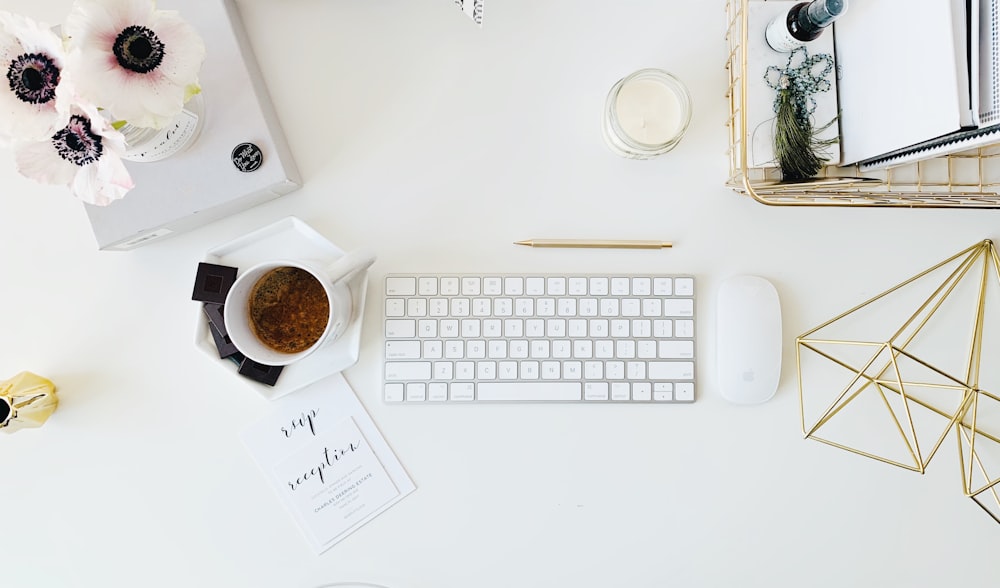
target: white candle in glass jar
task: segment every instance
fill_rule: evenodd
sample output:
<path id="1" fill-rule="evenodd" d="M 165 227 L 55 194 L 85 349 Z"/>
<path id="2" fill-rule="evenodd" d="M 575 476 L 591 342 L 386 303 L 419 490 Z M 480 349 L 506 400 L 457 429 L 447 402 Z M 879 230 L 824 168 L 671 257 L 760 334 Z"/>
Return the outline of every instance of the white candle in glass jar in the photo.
<path id="1" fill-rule="evenodd" d="M 689 123 L 691 115 L 690 97 L 684 85 L 672 75 L 664 71 L 655 69 L 644 69 L 622 79 L 614 86 L 609 94 L 605 110 L 604 135 L 611 150 L 627 157 L 644 159 L 669 151 L 680 141 Z"/>

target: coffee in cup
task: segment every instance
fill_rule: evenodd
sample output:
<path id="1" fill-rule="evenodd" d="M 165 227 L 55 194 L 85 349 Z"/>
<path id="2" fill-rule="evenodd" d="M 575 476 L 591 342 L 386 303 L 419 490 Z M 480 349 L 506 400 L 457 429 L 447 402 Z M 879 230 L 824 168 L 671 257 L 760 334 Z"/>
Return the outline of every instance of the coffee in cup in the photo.
<path id="1" fill-rule="evenodd" d="M 229 337 L 236 348 L 248 358 L 263 365 L 282 366 L 291 364 L 307 356 L 320 347 L 339 338 L 357 317 L 354 298 L 349 284 L 374 262 L 374 254 L 359 249 L 348 253 L 328 265 L 314 260 L 274 260 L 260 263 L 241 272 L 228 292 L 223 309 L 224 321 Z"/>
<path id="2" fill-rule="evenodd" d="M 298 353 L 307 349 L 316 343 L 323 334 L 329 321 L 330 302 L 325 289 L 316 277 L 299 267 L 283 266 L 271 270 L 258 279 L 251 289 L 247 306 L 249 324 L 254 335 L 268 347 L 282 353 Z"/>

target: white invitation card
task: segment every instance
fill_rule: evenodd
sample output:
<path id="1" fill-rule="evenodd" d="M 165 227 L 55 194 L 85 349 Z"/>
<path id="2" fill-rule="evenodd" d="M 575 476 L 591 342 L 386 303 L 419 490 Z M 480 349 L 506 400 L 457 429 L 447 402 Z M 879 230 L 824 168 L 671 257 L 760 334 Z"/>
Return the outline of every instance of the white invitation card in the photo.
<path id="1" fill-rule="evenodd" d="M 337 373 L 275 403 L 279 406 L 274 413 L 246 430 L 243 435 L 244 443 L 316 552 L 321 553 L 413 491 L 415 486 L 346 381 Z"/>

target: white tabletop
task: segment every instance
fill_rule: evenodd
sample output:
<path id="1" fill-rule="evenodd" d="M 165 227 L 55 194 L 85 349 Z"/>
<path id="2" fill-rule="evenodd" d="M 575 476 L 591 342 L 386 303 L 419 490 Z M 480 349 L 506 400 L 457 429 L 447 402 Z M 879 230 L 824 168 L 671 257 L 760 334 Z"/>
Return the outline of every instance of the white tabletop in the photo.
<path id="1" fill-rule="evenodd" d="M 962 493 L 952 436 L 923 476 L 801 438 L 793 338 L 829 317 L 982 239 L 998 236 L 998 212 L 977 210 L 835 209 L 766 207 L 727 189 L 724 1 L 651 1 L 489 0 L 481 30 L 447 0 L 372 2 L 337 0 L 239 1 L 266 82 L 305 182 L 300 191 L 199 229 L 123 253 L 97 252 L 83 208 L 63 189 L 41 187 L 17 175 L 8 151 L 0 160 L 0 276 L 0 379 L 28 369 L 56 382 L 62 405 L 43 427 L 0 437 L 0 560 L 4 586 L 291 586 L 308 588 L 331 582 L 369 582 L 394 588 L 896 586 L 985 586 L 995 583 L 1000 527 Z M 346 250 L 369 245 L 380 255 L 372 273 L 359 362 L 344 373 L 413 478 L 418 490 L 321 556 L 311 552 L 240 441 L 241 432 L 273 407 L 192 343 L 199 306 L 190 300 L 195 267 L 209 248 L 291 214 L 301 218 Z M 386 405 L 380 399 L 382 275 L 392 272 L 488 272 L 650 272 L 695 274 L 698 288 L 698 400 L 685 406 L 513 405 L 417 407 Z M 715 296 L 722 279 L 741 272 L 766 276 L 782 297 L 785 346 L 780 390 L 772 401 L 755 407 L 737 407 L 720 398 L 715 385 Z M 606 92 L 621 77 L 642 67 L 664 67 L 689 84 L 695 110 L 689 133 L 675 150 L 651 162 L 622 159 L 604 147 L 599 125 Z M 514 239 L 563 237 L 666 239 L 676 246 L 664 251 L 542 250 L 513 246 Z M 70 0 L 4 0 L 0 7 L 58 23 Z"/>

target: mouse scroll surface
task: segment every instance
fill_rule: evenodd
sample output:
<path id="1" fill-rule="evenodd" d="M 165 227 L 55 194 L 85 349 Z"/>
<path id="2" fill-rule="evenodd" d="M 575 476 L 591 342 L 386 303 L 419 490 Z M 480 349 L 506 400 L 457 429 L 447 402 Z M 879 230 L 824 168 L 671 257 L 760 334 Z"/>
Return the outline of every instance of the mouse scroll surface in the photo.
<path id="1" fill-rule="evenodd" d="M 737 404 L 755 404 L 767 401 L 775 394 L 779 382 L 782 352 L 780 303 L 776 289 L 768 280 L 756 276 L 740 275 L 726 279 L 720 286 L 717 303 L 717 371 L 720 393 L 726 399 Z"/>

